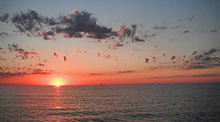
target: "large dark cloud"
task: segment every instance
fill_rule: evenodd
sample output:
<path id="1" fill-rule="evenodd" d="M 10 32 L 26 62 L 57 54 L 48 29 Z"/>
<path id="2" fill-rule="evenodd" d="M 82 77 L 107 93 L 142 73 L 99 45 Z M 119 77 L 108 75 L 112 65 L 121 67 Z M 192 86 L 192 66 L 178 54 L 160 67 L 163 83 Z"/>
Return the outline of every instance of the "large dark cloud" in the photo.
<path id="1" fill-rule="evenodd" d="M 53 17 L 50 18 L 39 14 L 36 11 L 32 10 L 27 10 L 29 11 L 22 12 L 15 14 L 11 17 L 11 21 L 20 32 L 27 32 L 33 34 L 36 32 L 43 31 L 43 32 L 37 34 L 41 36 L 46 40 L 49 40 L 48 35 L 53 36 L 54 36 L 54 32 L 58 33 L 62 33 L 65 34 L 65 37 L 83 37 L 82 32 L 85 33 L 89 33 L 88 37 L 95 38 L 106 38 L 110 36 L 111 36 L 112 30 L 111 28 L 108 28 L 104 26 L 98 25 L 95 18 L 92 17 L 92 14 L 84 11 L 80 12 L 75 12 L 68 15 L 59 15 L 61 16 L 55 18 Z M 4 22 L 5 22 L 6 18 L 5 16 L 0 19 Z M 45 28 L 47 28 L 47 32 L 46 30 Z M 8 15 L 7 17 L 10 15 L 6 14 Z"/>
<path id="2" fill-rule="evenodd" d="M 70 38 L 80 38 L 84 36 L 85 36 L 89 38 L 101 39 L 105 39 L 111 37 L 118 37 L 119 40 L 122 41 L 127 37 L 132 38 L 133 43 L 134 42 L 142 42 L 146 41 L 143 38 L 136 35 L 137 25 L 133 24 L 133 25 L 127 27 L 124 25 L 117 31 L 112 31 L 112 28 L 104 26 L 97 24 L 97 19 L 93 17 L 91 13 L 84 11 L 79 12 L 76 8 L 74 11 L 67 15 L 61 15 L 57 17 L 47 17 L 40 14 L 33 10 L 29 10 L 22 12 L 22 11 L 19 13 L 13 14 L 11 18 L 8 17 L 10 17 L 8 13 L 1 17 L 1 22 L 6 22 L 6 20 L 10 20 L 11 22 L 19 32 L 26 33 L 27 37 L 36 36 L 40 36 L 44 38 L 42 39 L 49 40 L 55 40 L 54 36 L 58 34 L 61 34 L 65 36 L 63 37 Z"/>
<path id="3" fill-rule="evenodd" d="M 61 25 L 56 26 L 56 32 L 59 33 L 65 33 L 70 37 L 82 37 L 82 34 L 81 36 L 80 32 L 84 32 L 89 33 L 89 37 L 100 38 L 105 38 L 109 36 L 113 29 L 102 26 L 101 26 L 96 23 L 96 19 L 90 16 L 93 14 L 83 11 L 83 12 L 79 12 L 65 16 L 61 17 L 60 24 Z M 64 24 L 67 27 L 63 27 Z"/>

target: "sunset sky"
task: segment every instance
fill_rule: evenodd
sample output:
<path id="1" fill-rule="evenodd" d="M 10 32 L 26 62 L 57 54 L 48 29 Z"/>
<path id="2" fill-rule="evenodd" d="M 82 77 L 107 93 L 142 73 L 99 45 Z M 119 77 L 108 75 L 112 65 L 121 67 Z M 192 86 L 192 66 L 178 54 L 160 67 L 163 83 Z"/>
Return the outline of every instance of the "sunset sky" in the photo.
<path id="1" fill-rule="evenodd" d="M 62 85 L 79 85 L 118 84 L 136 84 L 181 83 L 210 82 L 220 82 L 220 13 L 220 0 L 180 0 L 113 0 L 104 2 L 100 0 L 69 0 L 61 1 L 55 0 L 51 1 L 47 0 L 34 1 L 26 0 L 19 1 L 9 0 L 0 0 L 0 85 L 54 85 L 58 82 Z"/>

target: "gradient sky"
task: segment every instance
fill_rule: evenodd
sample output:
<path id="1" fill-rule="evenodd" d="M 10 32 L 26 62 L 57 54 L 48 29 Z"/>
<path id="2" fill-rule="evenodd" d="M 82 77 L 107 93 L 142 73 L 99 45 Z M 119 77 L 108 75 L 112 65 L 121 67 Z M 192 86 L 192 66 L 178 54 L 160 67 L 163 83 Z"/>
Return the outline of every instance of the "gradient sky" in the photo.
<path id="1" fill-rule="evenodd" d="M 220 0 L 158 0 L 123 0 L 114 0 L 108 1 L 92 0 L 80 0 L 76 1 L 70 0 L 60 1 L 56 0 L 52 1 L 46 0 L 35 1 L 25 0 L 20 1 L 6 0 L 0 0 L 0 7 L 0 81 L 0 85 L 52 85 L 59 81 L 63 85 L 85 85 L 108 84 L 147 84 L 170 83 L 218 82 L 220 78 L 220 36 L 219 32 L 220 24 L 219 22 L 220 18 Z M 90 18 L 96 20 L 96 27 L 104 27 L 99 29 L 100 33 L 104 35 L 104 29 L 113 28 L 108 34 L 108 38 L 88 37 L 98 30 L 96 28 L 89 33 L 87 30 L 78 32 L 83 37 L 70 37 L 70 32 L 77 30 L 65 30 L 65 28 L 72 27 L 71 23 L 64 23 L 64 21 L 59 21 L 59 17 L 71 19 L 71 16 L 81 16 L 83 10 L 92 14 Z M 30 11 L 35 12 L 43 18 L 53 18 L 57 23 L 52 26 L 42 21 L 38 22 L 44 26 L 41 26 L 38 31 L 28 30 L 21 31 L 16 24 L 25 22 L 14 18 L 16 15 L 21 17 L 22 13 L 28 15 Z M 127 30 L 132 30 L 131 24 L 137 26 L 134 36 L 132 37 L 123 33 L 121 26 L 125 26 Z M 77 22 L 74 26 L 81 27 L 87 29 L 81 22 Z M 60 32 L 51 28 L 58 26 L 64 30 Z M 8 12 L 9 16 L 5 21 L 2 17 Z M 25 25 L 33 18 L 27 18 Z M 53 31 L 52 35 L 42 33 Z M 78 9 L 77 13 L 74 13 L 74 9 Z M 117 36 L 112 34 L 117 32 Z"/>

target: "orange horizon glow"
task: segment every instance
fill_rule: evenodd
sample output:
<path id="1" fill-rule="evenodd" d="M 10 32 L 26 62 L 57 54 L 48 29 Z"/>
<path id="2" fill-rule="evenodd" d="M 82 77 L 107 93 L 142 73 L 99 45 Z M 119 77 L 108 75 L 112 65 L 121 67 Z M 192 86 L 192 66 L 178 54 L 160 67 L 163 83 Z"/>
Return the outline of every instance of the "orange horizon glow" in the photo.
<path id="1" fill-rule="evenodd" d="M 64 74 L 42 75 L 28 75 L 21 77 L 5 78 L 1 80 L 5 82 L 0 82 L 0 85 L 21 85 L 42 86 L 55 86 L 53 87 L 62 86 L 68 86 L 89 85 L 98 85 L 102 84 L 107 85 L 115 85 L 148 84 L 169 84 L 190 83 L 197 83 L 220 82 L 219 80 L 220 76 L 218 74 L 220 68 L 219 67 L 217 68 L 212 68 L 212 73 L 214 75 L 199 77 L 203 75 L 201 74 L 206 74 L 207 70 L 211 70 L 211 69 L 195 70 L 187 71 L 181 70 L 177 70 L 180 72 L 175 72 L 176 70 L 167 69 L 153 70 L 146 70 L 146 71 L 130 73 L 118 74 L 117 75 L 112 73 L 99 75 L 84 75 L 83 72 L 78 74 L 74 74 L 68 73 Z M 147 74 L 145 73 L 148 72 Z M 172 74 L 174 75 L 169 75 Z"/>
<path id="2" fill-rule="evenodd" d="M 53 78 L 51 81 L 51 85 L 58 87 L 62 86 L 63 85 L 67 85 L 65 83 L 65 79 L 61 78 Z"/>

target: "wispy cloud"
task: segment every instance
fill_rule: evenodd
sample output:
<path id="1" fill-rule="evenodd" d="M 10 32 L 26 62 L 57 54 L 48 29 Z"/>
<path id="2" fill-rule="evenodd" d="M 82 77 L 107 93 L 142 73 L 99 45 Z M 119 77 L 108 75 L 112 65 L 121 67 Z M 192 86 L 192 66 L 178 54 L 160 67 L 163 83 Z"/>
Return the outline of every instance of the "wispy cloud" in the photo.
<path id="1" fill-rule="evenodd" d="M 26 71 L 20 72 L 8 72 L 10 71 L 6 72 L 2 72 L 1 70 L 0 74 L 0 78 L 5 78 L 18 77 L 22 77 L 26 75 L 50 75 L 54 73 L 54 71 L 50 70 L 36 69 L 35 69 L 31 72 L 24 72 Z"/>
<path id="2" fill-rule="evenodd" d="M 167 76 L 163 76 L 159 77 L 161 76 L 155 77 L 149 77 L 146 79 L 158 79 L 171 78 L 177 78 L 190 77 L 220 77 L 220 74 L 200 74 L 198 75 L 181 75 Z"/>
<path id="3" fill-rule="evenodd" d="M 117 74 L 123 74 L 130 73 L 134 73 L 136 71 L 134 70 L 126 70 L 122 71 L 118 71 Z"/>
<path id="4" fill-rule="evenodd" d="M 19 72 L 19 73 L 3 72 L 0 72 L 0 78 L 11 78 L 9 77 L 19 76 L 20 77 L 26 75 L 26 73 Z"/>

